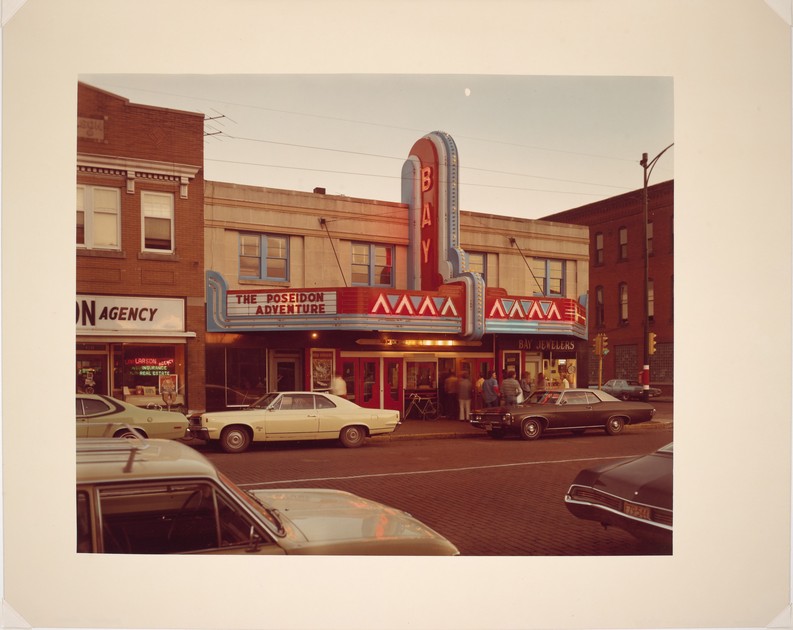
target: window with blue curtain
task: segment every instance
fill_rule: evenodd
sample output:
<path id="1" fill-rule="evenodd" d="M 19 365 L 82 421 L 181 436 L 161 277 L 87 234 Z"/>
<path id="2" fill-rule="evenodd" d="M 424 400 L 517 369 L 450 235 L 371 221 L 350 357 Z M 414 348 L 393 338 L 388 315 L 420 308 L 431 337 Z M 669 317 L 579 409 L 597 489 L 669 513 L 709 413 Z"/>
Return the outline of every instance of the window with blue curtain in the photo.
<path id="1" fill-rule="evenodd" d="M 564 296 L 566 287 L 566 266 L 564 260 L 552 259 L 541 259 L 533 258 L 531 264 L 533 276 L 530 280 L 530 285 L 533 289 L 533 294 L 537 295 L 552 296 Z"/>
<path id="2" fill-rule="evenodd" d="M 286 236 L 251 233 L 241 233 L 239 243 L 239 274 L 241 279 L 255 279 L 279 281 L 288 281 L 289 258 L 288 241 Z"/>
<path id="3" fill-rule="evenodd" d="M 351 285 L 356 286 L 372 286 L 393 287 L 393 246 L 365 243 L 352 243 L 352 252 Z"/>

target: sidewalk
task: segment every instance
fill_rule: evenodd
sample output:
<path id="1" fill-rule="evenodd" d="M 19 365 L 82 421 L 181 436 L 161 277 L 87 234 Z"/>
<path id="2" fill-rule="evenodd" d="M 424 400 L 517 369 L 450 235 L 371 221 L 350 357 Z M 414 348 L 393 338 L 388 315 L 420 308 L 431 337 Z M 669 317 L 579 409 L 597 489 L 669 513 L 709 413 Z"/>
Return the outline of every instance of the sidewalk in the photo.
<path id="1" fill-rule="evenodd" d="M 431 420 L 408 419 L 403 421 L 392 434 L 370 438 L 377 440 L 434 439 L 465 438 L 482 437 L 487 436 L 486 432 L 473 426 L 467 422 L 442 418 Z M 659 410 L 652 421 L 634 426 L 627 425 L 625 431 L 670 429 L 674 426 L 671 411 L 667 412 Z"/>

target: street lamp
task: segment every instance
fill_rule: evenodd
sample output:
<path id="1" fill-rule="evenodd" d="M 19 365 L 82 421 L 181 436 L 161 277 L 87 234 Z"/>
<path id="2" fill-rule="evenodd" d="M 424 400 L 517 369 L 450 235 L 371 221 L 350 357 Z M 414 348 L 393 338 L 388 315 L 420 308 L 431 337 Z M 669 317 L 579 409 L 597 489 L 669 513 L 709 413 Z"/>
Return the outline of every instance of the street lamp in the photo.
<path id="1" fill-rule="evenodd" d="M 649 400 L 650 370 L 650 351 L 649 296 L 649 259 L 648 236 L 648 182 L 653 169 L 658 159 L 675 144 L 673 142 L 648 162 L 648 153 L 643 153 L 640 164 L 643 168 L 643 222 L 644 242 L 643 246 L 644 258 L 644 318 L 643 333 L 644 337 L 643 350 L 642 391 L 642 400 L 646 402 Z"/>

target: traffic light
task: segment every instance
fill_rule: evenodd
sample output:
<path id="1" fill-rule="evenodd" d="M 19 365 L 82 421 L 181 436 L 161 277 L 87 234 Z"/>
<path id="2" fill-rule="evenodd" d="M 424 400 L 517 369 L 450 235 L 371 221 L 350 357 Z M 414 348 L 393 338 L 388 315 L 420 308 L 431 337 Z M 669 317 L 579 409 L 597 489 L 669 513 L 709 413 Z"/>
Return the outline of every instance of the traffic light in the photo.
<path id="1" fill-rule="evenodd" d="M 605 334 L 601 334 L 601 353 L 604 355 L 608 354 L 608 338 Z"/>
<path id="2" fill-rule="evenodd" d="M 601 355 L 602 350 L 601 339 L 602 339 L 601 334 L 597 334 L 592 340 L 592 344 L 595 355 Z"/>
<path id="3" fill-rule="evenodd" d="M 656 333 L 652 332 L 648 332 L 648 354 L 653 355 L 656 351 Z"/>

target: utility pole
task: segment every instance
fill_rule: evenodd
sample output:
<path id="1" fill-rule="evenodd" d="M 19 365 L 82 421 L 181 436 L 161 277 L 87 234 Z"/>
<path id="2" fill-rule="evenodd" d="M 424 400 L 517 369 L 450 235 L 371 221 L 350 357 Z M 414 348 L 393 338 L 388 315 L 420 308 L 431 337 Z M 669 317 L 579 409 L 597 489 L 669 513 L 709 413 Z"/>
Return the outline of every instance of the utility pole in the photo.
<path id="1" fill-rule="evenodd" d="M 655 342 L 654 335 L 652 341 L 652 352 L 651 348 L 649 310 L 649 258 L 648 235 L 648 217 L 649 213 L 648 202 L 648 182 L 653 169 L 659 158 L 675 144 L 673 142 L 648 162 L 648 153 L 643 153 L 640 164 L 643 168 L 643 242 L 644 264 L 644 310 L 643 333 L 643 348 L 642 389 L 642 400 L 646 403 L 649 399 L 650 373 L 650 356 L 654 350 Z"/>

